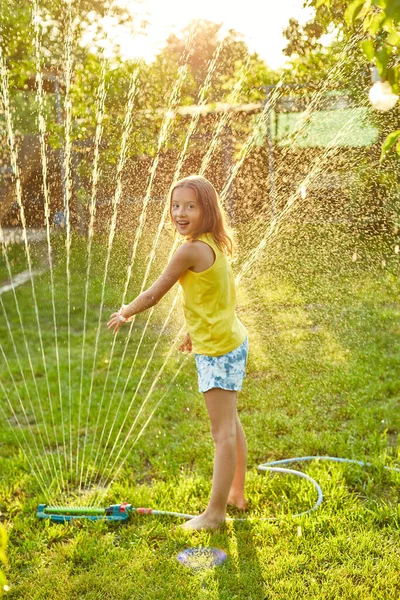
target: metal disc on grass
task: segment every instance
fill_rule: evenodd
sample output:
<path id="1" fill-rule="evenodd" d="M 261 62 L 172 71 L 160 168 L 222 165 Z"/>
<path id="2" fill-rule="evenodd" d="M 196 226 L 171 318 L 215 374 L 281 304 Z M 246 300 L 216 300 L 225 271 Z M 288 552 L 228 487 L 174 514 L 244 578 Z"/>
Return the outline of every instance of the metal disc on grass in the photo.
<path id="1" fill-rule="evenodd" d="M 195 570 L 201 570 L 209 568 L 212 568 L 225 562 L 227 555 L 224 551 L 216 548 L 206 547 L 197 547 L 193 548 L 188 548 L 180 552 L 177 558 L 183 564 Z"/>

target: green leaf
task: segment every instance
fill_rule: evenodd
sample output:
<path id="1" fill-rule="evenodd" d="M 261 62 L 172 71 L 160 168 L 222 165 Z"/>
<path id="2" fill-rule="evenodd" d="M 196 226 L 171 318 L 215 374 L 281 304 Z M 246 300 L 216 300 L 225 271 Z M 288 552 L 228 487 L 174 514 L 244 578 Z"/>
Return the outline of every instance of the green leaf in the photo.
<path id="1" fill-rule="evenodd" d="M 399 46 L 400 44 L 400 32 L 395 30 L 389 34 L 389 35 L 386 40 L 386 43 L 395 46 Z"/>
<path id="2" fill-rule="evenodd" d="M 350 25 L 354 24 L 354 22 L 362 9 L 365 3 L 365 0 L 354 0 L 351 3 L 347 8 L 345 12 L 345 18 L 346 22 Z"/>
<path id="3" fill-rule="evenodd" d="M 397 22 L 399 21 L 400 17 L 400 0 L 385 0 L 384 5 L 385 3 L 385 9 L 384 9 L 387 17 L 392 18 Z"/>
<path id="4" fill-rule="evenodd" d="M 365 32 L 369 31 L 369 28 L 374 17 L 374 13 L 372 11 L 368 11 L 365 16 L 363 23 L 363 31 Z"/>
<path id="5" fill-rule="evenodd" d="M 364 53 L 368 59 L 368 60 L 372 62 L 375 56 L 375 52 L 374 45 L 373 41 L 371 39 L 367 39 L 362 42 L 361 46 Z"/>
<path id="6" fill-rule="evenodd" d="M 400 142 L 398 142 L 396 146 L 396 151 L 400 156 Z"/>
<path id="7" fill-rule="evenodd" d="M 330 8 L 330 0 L 317 0 L 316 7 L 317 9 L 324 5 L 324 4 L 327 5 L 328 9 Z"/>
<path id="8" fill-rule="evenodd" d="M 385 21 L 386 17 L 385 13 L 382 11 L 376 14 L 375 14 L 371 21 L 369 26 L 368 29 L 369 33 L 373 36 L 377 34 L 380 30 L 384 21 Z"/>
<path id="9" fill-rule="evenodd" d="M 398 67 L 393 67 L 387 69 L 386 76 L 391 86 L 394 93 L 397 94 L 399 93 L 400 70 L 400 68 Z"/>
<path id="10" fill-rule="evenodd" d="M 386 79 L 386 68 L 391 55 L 391 49 L 385 47 L 380 48 L 375 54 L 376 61 L 376 65 L 382 78 Z"/>
<path id="11" fill-rule="evenodd" d="M 400 138 L 400 130 L 396 130 L 388 135 L 383 144 L 382 147 L 380 159 L 380 162 L 382 162 L 386 154 L 396 143 Z"/>

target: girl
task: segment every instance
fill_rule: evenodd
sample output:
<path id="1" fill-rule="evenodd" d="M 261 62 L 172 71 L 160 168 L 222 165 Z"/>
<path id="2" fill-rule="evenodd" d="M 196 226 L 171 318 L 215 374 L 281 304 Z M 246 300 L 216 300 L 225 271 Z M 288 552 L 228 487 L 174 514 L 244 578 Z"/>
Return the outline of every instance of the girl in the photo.
<path id="1" fill-rule="evenodd" d="M 216 529 L 225 521 L 227 503 L 244 510 L 247 504 L 244 494 L 245 475 L 247 460 L 247 443 L 236 409 L 238 392 L 241 388 L 246 366 L 248 350 L 247 331 L 235 314 L 236 296 L 234 280 L 228 256 L 232 256 L 234 245 L 216 191 L 211 183 L 202 176 L 189 176 L 174 185 L 170 192 L 170 218 L 176 230 L 186 240 L 176 252 L 164 272 L 151 287 L 111 316 L 107 326 L 116 333 L 123 322 L 133 319 L 135 315 L 157 304 L 170 288 L 178 281 L 183 289 L 183 304 L 186 322 L 189 332 L 178 350 L 194 353 L 198 373 L 199 391 L 204 393 L 205 401 L 211 424 L 211 431 L 215 446 L 214 466 L 211 496 L 208 506 L 203 513 L 186 522 L 182 527 L 186 529 Z"/>

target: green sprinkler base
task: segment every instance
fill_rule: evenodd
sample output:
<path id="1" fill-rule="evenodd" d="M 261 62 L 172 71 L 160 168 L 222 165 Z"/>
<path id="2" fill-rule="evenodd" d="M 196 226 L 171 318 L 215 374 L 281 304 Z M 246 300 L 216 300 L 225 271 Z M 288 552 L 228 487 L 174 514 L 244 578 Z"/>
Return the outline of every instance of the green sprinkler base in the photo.
<path id="1" fill-rule="evenodd" d="M 126 521 L 129 517 L 129 513 L 132 508 L 131 504 L 124 503 L 120 504 L 112 505 L 106 508 L 82 507 L 61 507 L 49 506 L 45 504 L 40 504 L 37 513 L 37 517 L 41 519 L 48 519 L 54 522 L 68 522 L 75 519 L 87 519 L 93 521 L 99 520 L 120 521 Z"/>

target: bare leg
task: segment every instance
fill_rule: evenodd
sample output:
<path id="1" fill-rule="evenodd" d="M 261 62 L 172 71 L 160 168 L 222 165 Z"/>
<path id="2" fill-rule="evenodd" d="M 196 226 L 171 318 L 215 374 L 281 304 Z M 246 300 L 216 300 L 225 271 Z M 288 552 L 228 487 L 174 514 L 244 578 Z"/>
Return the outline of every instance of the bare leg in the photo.
<path id="1" fill-rule="evenodd" d="M 236 470 L 228 498 L 228 504 L 236 506 L 241 509 L 245 510 L 247 506 L 247 502 L 244 496 L 245 479 L 247 464 L 247 445 L 246 438 L 238 415 L 236 411 Z"/>
<path id="2" fill-rule="evenodd" d="M 218 388 L 214 388 L 204 393 L 207 408 L 211 422 L 211 431 L 215 445 L 214 465 L 211 496 L 207 509 L 200 515 L 186 522 L 182 527 L 186 529 L 214 529 L 225 520 L 227 501 L 234 477 L 236 469 L 236 392 Z"/>

